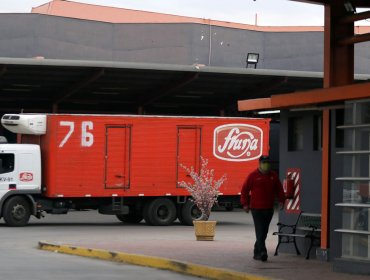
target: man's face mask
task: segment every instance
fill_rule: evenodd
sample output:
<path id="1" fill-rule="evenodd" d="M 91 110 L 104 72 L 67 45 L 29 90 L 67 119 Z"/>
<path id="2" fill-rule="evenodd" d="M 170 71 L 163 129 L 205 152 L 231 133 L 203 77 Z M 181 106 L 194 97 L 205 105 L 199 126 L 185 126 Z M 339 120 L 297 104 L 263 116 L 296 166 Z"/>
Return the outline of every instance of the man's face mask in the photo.
<path id="1" fill-rule="evenodd" d="M 271 167 L 270 163 L 268 162 L 261 162 L 260 165 L 260 170 L 264 173 L 266 173 L 270 171 Z"/>

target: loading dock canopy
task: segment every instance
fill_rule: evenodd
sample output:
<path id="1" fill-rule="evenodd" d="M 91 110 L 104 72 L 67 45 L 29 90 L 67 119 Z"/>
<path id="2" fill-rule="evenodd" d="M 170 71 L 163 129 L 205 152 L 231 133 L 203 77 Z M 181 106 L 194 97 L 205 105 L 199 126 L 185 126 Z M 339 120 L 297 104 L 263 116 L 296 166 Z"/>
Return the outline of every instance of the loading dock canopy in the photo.
<path id="1" fill-rule="evenodd" d="M 218 67 L 208 67 L 200 65 L 175 65 L 68 60 L 0 58 L 0 112 L 53 112 L 127 113 L 203 115 L 219 115 L 222 110 L 228 115 L 237 115 L 237 101 L 248 99 L 268 97 L 275 94 L 286 93 L 322 88 L 323 74 L 318 72 L 305 72 L 274 70 L 232 68 Z M 358 81 L 365 80 L 370 76 L 357 76 Z"/>

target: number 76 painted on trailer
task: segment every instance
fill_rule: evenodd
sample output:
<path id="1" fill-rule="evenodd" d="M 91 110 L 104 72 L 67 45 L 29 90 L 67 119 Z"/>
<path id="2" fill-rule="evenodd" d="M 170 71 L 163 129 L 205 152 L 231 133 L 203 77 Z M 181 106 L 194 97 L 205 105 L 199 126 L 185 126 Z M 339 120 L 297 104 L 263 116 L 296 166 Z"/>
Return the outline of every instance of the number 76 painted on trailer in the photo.
<path id="1" fill-rule="evenodd" d="M 93 145 L 94 141 L 94 136 L 92 132 L 93 128 L 93 122 L 89 121 L 82 121 L 81 126 L 81 147 L 90 147 Z M 60 121 L 59 124 L 62 127 L 68 127 L 69 129 L 67 133 L 59 145 L 59 148 L 62 148 L 67 142 L 69 140 L 75 129 L 75 122 L 71 121 Z"/>

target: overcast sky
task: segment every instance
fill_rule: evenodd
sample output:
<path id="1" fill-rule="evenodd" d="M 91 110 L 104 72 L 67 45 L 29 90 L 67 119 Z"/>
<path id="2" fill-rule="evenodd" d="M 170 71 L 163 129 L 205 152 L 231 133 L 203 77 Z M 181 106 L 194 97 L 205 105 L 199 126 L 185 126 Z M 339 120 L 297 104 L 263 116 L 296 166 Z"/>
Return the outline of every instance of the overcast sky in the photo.
<path id="1" fill-rule="evenodd" d="M 309 25 L 322 26 L 324 13 L 323 7 L 319 5 L 305 4 L 287 0 L 184 0 L 74 0 L 74 2 L 79 2 L 141 10 L 180 15 L 210 19 L 251 24 L 255 24 L 256 15 L 257 15 L 257 25 Z M 0 0 L 0 12 L 30 12 L 32 8 L 48 2 L 47 0 Z M 370 22 L 362 21 L 360 25 L 370 25 Z"/>

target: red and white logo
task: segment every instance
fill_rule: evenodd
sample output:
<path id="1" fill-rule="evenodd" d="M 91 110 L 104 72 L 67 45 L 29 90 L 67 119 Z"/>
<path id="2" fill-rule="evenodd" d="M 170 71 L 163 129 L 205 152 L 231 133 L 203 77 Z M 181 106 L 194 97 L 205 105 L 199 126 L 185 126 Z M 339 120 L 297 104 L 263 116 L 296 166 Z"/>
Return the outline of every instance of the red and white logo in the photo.
<path id="1" fill-rule="evenodd" d="M 229 124 L 227 125 L 223 125 L 215 128 L 214 133 L 214 139 L 213 152 L 214 156 L 222 160 L 229 161 L 248 161 L 259 158 L 262 154 L 263 138 L 263 133 L 262 129 L 256 126 L 243 124 Z"/>
<path id="2" fill-rule="evenodd" d="M 19 177 L 20 181 L 24 182 L 28 182 L 33 181 L 33 174 L 29 172 L 22 172 Z"/>

